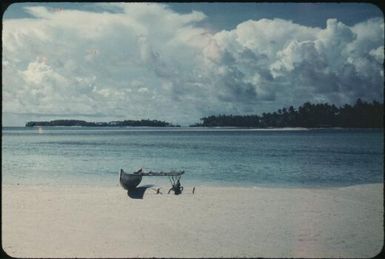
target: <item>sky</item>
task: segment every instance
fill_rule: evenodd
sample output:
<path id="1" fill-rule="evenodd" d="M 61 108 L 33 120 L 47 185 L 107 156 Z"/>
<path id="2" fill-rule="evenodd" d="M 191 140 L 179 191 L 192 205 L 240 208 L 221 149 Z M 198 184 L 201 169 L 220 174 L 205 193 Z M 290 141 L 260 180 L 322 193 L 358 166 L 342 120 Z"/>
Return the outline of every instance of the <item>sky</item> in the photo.
<path id="1" fill-rule="evenodd" d="M 315 103 L 326 102 L 339 106 L 346 103 L 353 104 L 359 98 L 368 101 L 383 101 L 384 18 L 380 9 L 367 3 L 14 3 L 3 14 L 2 54 L 2 126 L 23 126 L 28 120 L 79 119 L 90 121 L 106 121 L 132 119 L 156 119 L 182 125 L 196 124 L 204 116 L 223 114 L 260 114 L 291 106 L 297 107 L 307 101 Z"/>

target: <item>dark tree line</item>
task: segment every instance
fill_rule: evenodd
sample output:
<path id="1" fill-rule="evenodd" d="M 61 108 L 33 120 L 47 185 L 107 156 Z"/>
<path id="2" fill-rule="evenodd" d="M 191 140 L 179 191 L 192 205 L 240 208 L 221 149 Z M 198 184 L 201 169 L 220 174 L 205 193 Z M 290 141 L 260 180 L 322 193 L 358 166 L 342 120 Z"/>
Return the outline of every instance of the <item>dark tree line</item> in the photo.
<path id="1" fill-rule="evenodd" d="M 26 123 L 26 127 L 43 126 L 72 126 L 95 127 L 115 127 L 134 126 L 138 126 L 161 127 L 174 127 L 176 126 L 164 121 L 152 120 L 146 120 L 126 120 L 122 121 L 100 122 L 89 122 L 81 120 L 64 120 L 42 121 L 31 121 Z"/>
<path id="2" fill-rule="evenodd" d="M 292 106 L 288 108 L 284 108 L 272 113 L 263 113 L 261 116 L 257 115 L 222 115 L 205 117 L 200 119 L 202 122 L 190 126 L 217 127 L 224 126 L 261 128 L 272 127 L 304 127 L 308 128 L 331 127 L 358 128 L 383 128 L 384 104 L 374 101 L 372 103 L 364 102 L 359 98 L 354 105 L 346 104 L 340 107 L 326 103 L 314 104 L 307 102 L 296 109 Z"/>

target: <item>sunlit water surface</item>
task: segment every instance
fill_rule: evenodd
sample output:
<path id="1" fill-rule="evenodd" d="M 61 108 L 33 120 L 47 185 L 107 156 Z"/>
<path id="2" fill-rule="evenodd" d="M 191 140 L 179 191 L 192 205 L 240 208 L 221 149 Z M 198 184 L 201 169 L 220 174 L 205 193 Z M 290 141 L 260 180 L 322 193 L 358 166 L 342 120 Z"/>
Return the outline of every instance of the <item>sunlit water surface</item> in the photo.
<path id="1" fill-rule="evenodd" d="M 259 130 L 237 129 L 162 128 L 88 128 L 66 127 L 44 127 L 40 128 L 2 128 L 2 183 L 21 184 L 71 184 L 114 185 L 118 184 L 118 171 L 122 168 L 126 171 L 131 172 L 141 167 L 152 171 L 186 170 L 181 183 L 188 185 L 202 184 L 208 185 L 259 186 L 341 186 L 356 184 L 383 182 L 384 139 L 382 130 L 366 129 L 326 129 L 304 130 Z M 142 183 L 164 184 L 169 180 L 164 177 L 146 177 Z"/>

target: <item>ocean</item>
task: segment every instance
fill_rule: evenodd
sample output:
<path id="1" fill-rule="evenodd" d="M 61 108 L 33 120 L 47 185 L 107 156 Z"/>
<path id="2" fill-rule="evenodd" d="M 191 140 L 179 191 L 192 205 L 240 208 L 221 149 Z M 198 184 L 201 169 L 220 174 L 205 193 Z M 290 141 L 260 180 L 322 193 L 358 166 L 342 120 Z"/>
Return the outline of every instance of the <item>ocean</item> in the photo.
<path id="1" fill-rule="evenodd" d="M 186 171 L 181 181 L 184 186 L 202 185 L 217 186 L 263 186 L 310 187 L 339 186 L 383 182 L 384 154 L 384 138 L 382 129 L 269 129 L 265 130 L 253 129 L 218 128 L 105 128 L 69 127 L 38 127 L 34 128 L 16 127 L 2 127 L 2 184 L 83 185 L 105 185 L 110 186 L 118 184 L 118 173 L 121 168 L 130 173 L 140 168 L 155 171 L 182 170 Z M 168 183 L 167 177 L 146 177 L 141 184 L 152 184 L 161 186 Z"/>

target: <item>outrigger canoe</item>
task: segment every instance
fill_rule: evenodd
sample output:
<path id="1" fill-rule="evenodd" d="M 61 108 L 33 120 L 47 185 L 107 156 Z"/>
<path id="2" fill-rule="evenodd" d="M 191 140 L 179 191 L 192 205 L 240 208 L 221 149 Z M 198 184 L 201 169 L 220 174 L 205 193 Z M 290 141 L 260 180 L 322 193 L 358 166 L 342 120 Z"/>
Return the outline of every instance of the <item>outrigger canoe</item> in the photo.
<path id="1" fill-rule="evenodd" d="M 177 180 L 178 182 L 180 178 L 184 171 L 180 171 L 160 172 L 151 172 L 153 171 L 146 172 L 142 171 L 142 169 L 136 172 L 132 173 L 126 173 L 122 168 L 120 171 L 119 178 L 121 186 L 125 189 L 129 191 L 134 189 L 139 185 L 141 181 L 143 176 L 168 176 L 173 186 Z"/>

